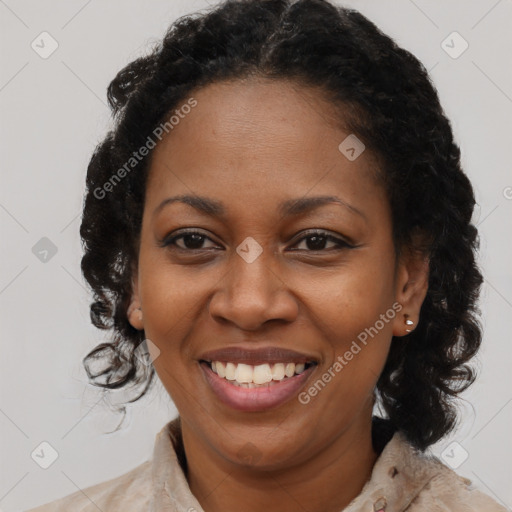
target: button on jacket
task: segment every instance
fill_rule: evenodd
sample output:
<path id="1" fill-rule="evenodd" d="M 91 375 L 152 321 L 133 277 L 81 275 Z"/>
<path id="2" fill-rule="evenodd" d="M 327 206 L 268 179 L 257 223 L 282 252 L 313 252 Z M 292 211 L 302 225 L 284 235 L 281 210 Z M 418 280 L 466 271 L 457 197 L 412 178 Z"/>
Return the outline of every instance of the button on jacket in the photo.
<path id="1" fill-rule="evenodd" d="M 470 481 L 459 476 L 436 458 L 415 450 L 400 432 L 395 432 L 384 447 L 375 464 L 370 478 L 360 493 L 342 512 L 507 512 L 505 508 L 485 494 L 473 488 Z M 74 493 L 51 503 L 32 509 L 27 512 L 128 512 L 205 512 L 190 490 L 184 472 L 184 453 L 181 435 L 180 421 L 179 417 L 166 425 L 156 436 L 153 458 L 121 476 Z"/>

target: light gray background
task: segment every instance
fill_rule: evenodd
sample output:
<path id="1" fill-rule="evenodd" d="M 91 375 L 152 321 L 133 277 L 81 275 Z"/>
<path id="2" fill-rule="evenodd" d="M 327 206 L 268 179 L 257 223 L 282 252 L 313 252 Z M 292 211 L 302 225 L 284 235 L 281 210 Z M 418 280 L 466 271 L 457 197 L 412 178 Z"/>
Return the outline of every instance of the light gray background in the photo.
<path id="1" fill-rule="evenodd" d="M 0 278 L 0 315 L 2 320 L 0 422 L 1 443 L 0 510 L 6 512 L 29 508 L 126 472 L 150 457 L 155 435 L 176 412 L 161 385 L 129 410 L 123 429 L 110 435 L 122 417 L 110 412 L 97 389 L 89 386 L 80 361 L 104 336 L 88 323 L 89 297 L 79 270 L 81 252 L 78 232 L 86 166 L 95 146 L 105 134 L 111 118 L 106 105 L 106 87 L 117 71 L 163 35 L 169 23 L 179 16 L 208 6 L 206 0 L 101 1 L 97 0 L 50 1 L 0 0 L 1 32 L 0 109 L 2 187 L 0 193 L 1 253 Z M 352 0 L 342 4 L 357 8 L 421 60 L 430 72 L 463 153 L 463 164 L 474 185 L 478 204 L 475 220 L 480 230 L 482 243 L 480 259 L 485 277 L 481 304 L 486 338 L 478 362 L 481 377 L 464 397 L 462 428 L 435 446 L 433 452 L 455 465 L 468 453 L 468 458 L 456 470 L 510 509 L 512 502 L 510 481 L 512 445 L 510 434 L 512 421 L 511 350 L 512 285 L 511 260 L 512 174 L 511 170 L 512 96 L 512 1 Z M 42 59 L 30 46 L 43 30 L 49 32 L 60 46 L 48 59 Z M 45 471 L 29 455 L 44 440 L 58 451 L 58 459 Z M 461 56 L 454 60 L 443 50 L 442 41 L 455 30 L 470 44 Z M 44 264 L 31 250 L 45 236 L 57 246 L 57 253 Z"/>

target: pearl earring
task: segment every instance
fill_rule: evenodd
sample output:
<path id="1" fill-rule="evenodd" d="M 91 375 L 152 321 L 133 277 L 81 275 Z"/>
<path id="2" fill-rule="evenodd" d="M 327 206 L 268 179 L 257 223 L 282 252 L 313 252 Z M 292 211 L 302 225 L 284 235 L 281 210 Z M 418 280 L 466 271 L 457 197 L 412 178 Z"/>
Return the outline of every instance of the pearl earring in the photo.
<path id="1" fill-rule="evenodd" d="M 410 326 L 414 325 L 414 322 L 408 318 L 410 316 L 406 314 L 405 317 L 406 317 L 405 322 L 406 325 Z M 412 332 L 413 329 L 405 329 L 406 332 Z"/>

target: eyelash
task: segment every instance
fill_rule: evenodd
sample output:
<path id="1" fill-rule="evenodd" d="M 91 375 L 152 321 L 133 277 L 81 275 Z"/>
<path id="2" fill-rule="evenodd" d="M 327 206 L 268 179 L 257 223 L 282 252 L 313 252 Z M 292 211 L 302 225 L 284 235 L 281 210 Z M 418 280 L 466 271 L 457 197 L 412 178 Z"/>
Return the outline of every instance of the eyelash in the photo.
<path id="1" fill-rule="evenodd" d="M 336 243 L 338 247 L 328 249 L 308 250 L 304 250 L 307 252 L 325 252 L 335 250 L 352 249 L 354 246 L 343 240 L 328 233 L 328 232 L 320 230 L 313 230 L 308 232 L 293 245 L 296 245 L 310 238 L 317 237 L 325 238 L 328 241 Z M 188 235 L 199 235 L 205 240 L 209 240 L 216 243 L 200 231 L 192 230 L 181 232 L 180 233 L 169 238 L 165 238 L 160 244 L 161 247 L 165 247 L 175 249 L 186 252 L 209 250 L 208 248 L 190 249 L 177 246 L 175 242 L 180 239 Z"/>

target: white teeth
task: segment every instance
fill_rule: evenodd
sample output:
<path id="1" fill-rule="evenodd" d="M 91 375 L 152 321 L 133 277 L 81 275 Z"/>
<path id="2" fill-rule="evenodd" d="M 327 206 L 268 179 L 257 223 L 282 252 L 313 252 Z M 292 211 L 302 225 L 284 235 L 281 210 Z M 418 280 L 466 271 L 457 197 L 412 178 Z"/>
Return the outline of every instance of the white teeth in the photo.
<path id="1" fill-rule="evenodd" d="M 273 365 L 272 370 L 272 376 L 273 380 L 279 381 L 283 379 L 285 375 L 285 368 L 283 363 L 278 363 Z"/>
<path id="2" fill-rule="evenodd" d="M 227 380 L 234 381 L 235 379 L 235 374 L 236 366 L 232 363 L 227 363 L 226 366 L 226 373 L 225 377 Z"/>
<path id="3" fill-rule="evenodd" d="M 255 366 L 242 363 L 236 364 L 229 362 L 225 363 L 218 361 L 211 361 L 211 370 L 220 377 L 232 382 L 235 385 L 248 388 L 252 388 L 270 384 L 281 381 L 285 378 L 289 378 L 301 374 L 305 371 L 305 363 L 278 363 L 271 365 L 266 363 Z"/>
<path id="4" fill-rule="evenodd" d="M 248 383 L 253 382 L 253 367 L 249 365 L 245 364 L 238 364 L 235 371 L 235 380 L 240 383 Z"/>
<path id="5" fill-rule="evenodd" d="M 292 377 L 295 373 L 295 364 L 293 363 L 287 363 L 285 367 L 285 375 L 288 377 Z"/>
<path id="6" fill-rule="evenodd" d="M 263 364 L 254 367 L 253 378 L 253 382 L 256 384 L 264 384 L 269 382 L 273 380 L 272 372 L 269 364 Z"/>
<path id="7" fill-rule="evenodd" d="M 226 376 L 226 368 L 224 364 L 224 363 L 218 361 L 213 363 L 215 366 L 216 364 L 216 372 L 219 376 L 220 377 L 225 378 Z"/>

